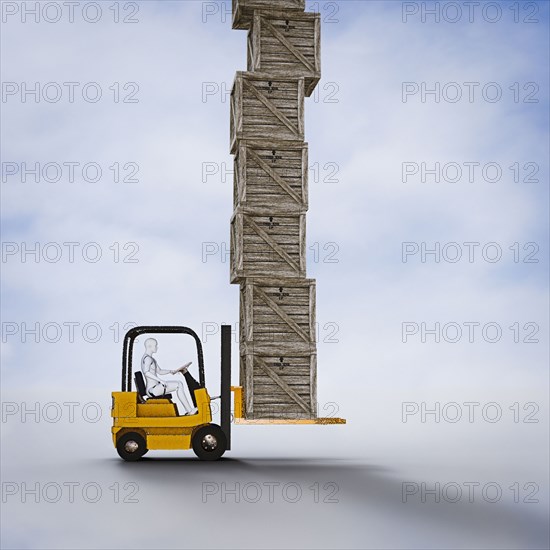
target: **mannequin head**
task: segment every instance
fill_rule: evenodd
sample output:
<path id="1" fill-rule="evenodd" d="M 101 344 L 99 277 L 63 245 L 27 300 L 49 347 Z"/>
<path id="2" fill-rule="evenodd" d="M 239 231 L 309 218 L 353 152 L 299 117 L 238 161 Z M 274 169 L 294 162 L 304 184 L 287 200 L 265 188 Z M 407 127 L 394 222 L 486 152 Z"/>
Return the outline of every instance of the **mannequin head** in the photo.
<path id="1" fill-rule="evenodd" d="M 145 349 L 147 354 L 152 355 L 152 354 L 157 352 L 158 348 L 158 343 L 156 339 L 152 338 L 147 338 L 144 343 Z"/>

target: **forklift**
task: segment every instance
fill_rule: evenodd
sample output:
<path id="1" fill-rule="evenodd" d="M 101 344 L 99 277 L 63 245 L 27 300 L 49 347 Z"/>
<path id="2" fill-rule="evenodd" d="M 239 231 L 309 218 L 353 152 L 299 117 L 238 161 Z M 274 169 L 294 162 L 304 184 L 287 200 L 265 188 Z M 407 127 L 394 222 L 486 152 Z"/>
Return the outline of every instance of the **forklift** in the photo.
<path id="1" fill-rule="evenodd" d="M 187 450 L 192 448 L 200 460 L 218 460 L 231 446 L 231 419 L 236 424 L 346 424 L 346 419 L 336 417 L 288 419 L 275 418 L 263 419 L 244 418 L 243 405 L 243 391 L 241 386 L 231 386 L 231 325 L 221 325 L 221 396 L 211 398 L 206 388 L 202 344 L 199 337 L 192 329 L 181 326 L 139 326 L 128 331 L 123 341 L 122 372 L 122 386 L 120 392 L 112 392 L 112 409 L 113 425 L 111 430 L 113 442 L 121 458 L 127 461 L 138 461 L 150 450 Z M 188 389 L 197 412 L 192 415 L 180 415 L 170 393 L 157 396 L 148 395 L 142 370 L 132 373 L 133 348 L 136 338 L 145 334 L 186 334 L 194 339 L 198 362 L 199 382 L 187 370 L 184 374 Z M 211 402 L 215 399 L 220 399 L 220 425 L 212 422 Z M 234 411 L 231 415 L 231 397 L 234 393 Z M 131 389 L 134 381 L 135 390 Z"/>
<path id="2" fill-rule="evenodd" d="M 122 386 L 120 392 L 112 392 L 112 406 L 111 415 L 113 419 L 112 434 L 113 442 L 121 458 L 127 461 L 137 461 L 150 450 L 192 449 L 200 460 L 218 460 L 231 446 L 231 391 L 235 393 L 235 418 L 242 418 L 242 390 L 241 386 L 231 387 L 231 326 L 221 325 L 221 396 L 211 399 L 205 385 L 204 362 L 202 345 L 198 336 L 192 329 L 181 326 L 139 326 L 128 331 L 123 341 L 122 374 Z M 182 334 L 191 336 L 195 342 L 198 362 L 199 382 L 187 371 L 184 375 L 190 396 L 198 412 L 193 415 L 178 415 L 177 408 L 170 393 L 155 397 L 149 396 L 146 391 L 145 381 L 141 371 L 132 373 L 133 346 L 136 338 L 144 334 Z M 211 400 L 220 398 L 220 425 L 212 422 Z M 133 381 L 136 390 L 131 390 Z"/>

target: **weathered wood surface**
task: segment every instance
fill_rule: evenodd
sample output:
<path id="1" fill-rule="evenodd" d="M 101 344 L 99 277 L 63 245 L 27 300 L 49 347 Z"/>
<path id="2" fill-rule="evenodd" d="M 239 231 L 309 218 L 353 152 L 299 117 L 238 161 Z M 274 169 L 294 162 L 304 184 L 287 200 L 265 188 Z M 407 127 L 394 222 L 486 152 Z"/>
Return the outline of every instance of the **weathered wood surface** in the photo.
<path id="1" fill-rule="evenodd" d="M 305 78 L 305 95 L 310 97 L 321 77 L 320 13 L 298 13 L 273 11 L 271 12 L 255 12 L 252 25 L 248 35 L 247 48 L 247 71 L 261 72 L 274 76 Z"/>
<path id="2" fill-rule="evenodd" d="M 305 214 L 289 215 L 277 214 L 271 215 L 270 211 L 254 211 L 250 212 L 245 209 L 238 208 L 231 220 L 231 242 L 230 246 L 231 272 L 231 282 L 236 283 L 247 277 L 306 277 L 306 223 Z"/>
<path id="3" fill-rule="evenodd" d="M 247 353 L 241 354 L 241 380 L 244 384 L 245 405 L 245 418 L 315 418 L 317 414 L 316 380 L 317 358 L 315 351 L 294 352 L 288 355 L 280 355 L 281 351 L 277 343 L 272 343 L 269 349 L 262 348 L 263 352 Z"/>
<path id="4" fill-rule="evenodd" d="M 250 211 L 258 210 L 268 210 L 273 213 L 285 213 L 289 214 L 305 212 L 308 207 L 308 146 L 304 143 L 299 143 L 271 141 L 267 142 L 242 142 L 238 144 L 235 156 L 234 167 L 234 207 L 243 207 Z"/>
<path id="5" fill-rule="evenodd" d="M 316 340 L 316 285 L 314 279 L 298 279 L 292 280 L 253 278 L 248 278 L 240 285 L 240 341 L 248 346 L 247 352 L 262 350 L 260 346 L 270 344 L 274 342 L 285 347 L 286 351 L 298 351 L 311 350 Z M 250 348 L 250 343 L 254 343 L 254 348 Z"/>
<path id="6" fill-rule="evenodd" d="M 239 140 L 259 141 L 264 140 L 268 141 L 279 140 L 304 142 L 304 79 L 277 77 L 260 73 L 237 72 L 231 95 L 230 135 L 231 143 L 231 153 L 235 154 Z"/>
<path id="7" fill-rule="evenodd" d="M 232 13 L 233 17 L 232 24 L 232 29 L 249 29 L 251 24 L 252 18 L 255 10 L 259 10 L 267 12 L 274 10 L 284 10 L 290 12 L 300 12 L 305 10 L 305 0 L 232 0 Z"/>

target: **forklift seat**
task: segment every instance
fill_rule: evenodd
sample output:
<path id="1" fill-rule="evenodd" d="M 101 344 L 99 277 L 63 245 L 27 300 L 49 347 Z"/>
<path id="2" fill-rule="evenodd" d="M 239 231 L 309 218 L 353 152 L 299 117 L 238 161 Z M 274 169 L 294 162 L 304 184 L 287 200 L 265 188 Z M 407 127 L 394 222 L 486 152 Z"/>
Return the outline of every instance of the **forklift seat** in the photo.
<path id="1" fill-rule="evenodd" d="M 166 394 L 159 396 L 149 396 L 146 391 L 146 387 L 142 372 L 137 370 L 134 375 L 135 385 L 138 392 L 142 399 L 146 400 L 157 399 L 171 399 L 173 394 Z"/>

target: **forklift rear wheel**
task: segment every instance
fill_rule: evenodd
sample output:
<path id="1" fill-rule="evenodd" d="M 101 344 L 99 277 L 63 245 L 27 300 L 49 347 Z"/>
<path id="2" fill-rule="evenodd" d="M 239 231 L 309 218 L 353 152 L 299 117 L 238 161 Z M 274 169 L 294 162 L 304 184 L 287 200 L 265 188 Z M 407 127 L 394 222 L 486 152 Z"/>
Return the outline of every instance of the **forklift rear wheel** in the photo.
<path id="1" fill-rule="evenodd" d="M 227 440 L 220 426 L 213 424 L 209 424 L 196 430 L 192 438 L 192 446 L 195 453 L 200 460 L 217 460 L 223 455 L 227 447 Z"/>
<path id="2" fill-rule="evenodd" d="M 145 439 L 139 433 L 133 432 L 123 434 L 118 440 L 117 445 L 117 451 L 120 457 L 127 461 L 135 461 L 140 459 L 147 451 Z"/>

